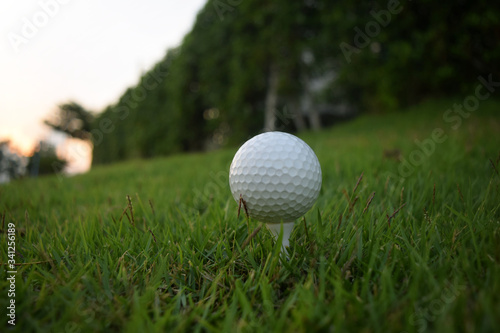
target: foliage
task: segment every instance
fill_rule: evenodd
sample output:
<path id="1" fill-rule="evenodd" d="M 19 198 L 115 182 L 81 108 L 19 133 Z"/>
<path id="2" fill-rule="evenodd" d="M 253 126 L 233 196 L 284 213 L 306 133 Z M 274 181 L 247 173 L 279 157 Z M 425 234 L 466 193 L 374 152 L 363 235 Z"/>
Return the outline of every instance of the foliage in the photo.
<path id="1" fill-rule="evenodd" d="M 128 89 L 115 105 L 111 105 L 93 121 L 94 165 L 121 160 L 170 154 L 182 151 L 196 151 L 239 144 L 251 135 L 263 130 L 266 97 L 270 90 L 271 73 L 278 73 L 278 99 L 274 112 L 277 129 L 291 131 L 308 127 L 318 128 L 320 124 L 312 114 L 325 107 L 336 117 L 335 109 L 340 105 L 350 112 L 383 113 L 414 104 L 431 97 L 451 96 L 470 91 L 477 83 L 477 76 L 499 73 L 500 44 L 496 42 L 500 37 L 500 7 L 489 2 L 456 1 L 450 4 L 428 0 L 416 1 L 372 1 L 368 2 L 336 1 L 233 1 L 210 0 L 199 13 L 191 32 L 187 34 L 179 48 L 172 50 L 138 81 L 137 85 Z M 102 120 L 111 121 L 113 129 L 102 130 Z M 304 105 L 304 99 L 314 101 L 308 109 Z M 318 82 L 323 82 L 320 88 L 314 88 Z"/>
<path id="2" fill-rule="evenodd" d="M 24 157 L 12 152 L 9 146 L 9 141 L 0 141 L 0 184 L 8 182 L 12 179 L 16 179 L 21 177 L 25 175 L 26 171 L 26 161 Z"/>
<path id="3" fill-rule="evenodd" d="M 57 154 L 56 149 L 53 145 L 47 142 L 42 141 L 37 149 L 29 159 L 27 169 L 34 175 L 41 175 L 58 174 L 63 172 L 68 163 L 65 159 L 60 158 Z"/>
<path id="4" fill-rule="evenodd" d="M 59 106 L 55 115 L 53 115 L 53 119 L 44 120 L 44 123 L 48 126 L 57 131 L 65 133 L 71 137 L 83 140 L 89 140 L 92 123 L 94 117 L 91 112 L 82 107 L 81 105 L 75 102 L 68 102 Z"/>
<path id="5" fill-rule="evenodd" d="M 237 217 L 237 206 L 230 194 L 227 173 L 235 148 L 208 153 L 171 156 L 148 161 L 140 160 L 95 168 L 87 174 L 64 179 L 53 177 L 25 180 L 0 187 L 0 218 L 16 225 L 16 304 L 17 324 L 13 331 L 103 331 L 158 332 L 173 331 L 246 332 L 251 331 L 424 332 L 494 332 L 499 325 L 500 311 L 498 305 L 500 266 L 500 163 L 498 133 L 500 129 L 499 102 L 486 101 L 454 130 L 442 115 L 455 100 L 428 103 L 387 115 L 365 115 L 335 128 L 300 135 L 317 153 L 323 172 L 323 184 L 319 199 L 304 220 L 297 220 L 292 236 L 290 260 L 282 260 L 270 234 L 263 227 L 244 248 L 244 243 L 260 224 Z M 430 144 L 435 129 L 441 129 L 447 139 Z M 7 308 L 7 292 L 0 294 L 0 307 Z M 7 291 L 9 282 L 2 276 L 0 288 Z M 2 251 L 1 262 L 7 263 L 6 251 Z M 415 159 L 415 151 L 423 155 L 422 160 Z M 409 162 L 404 174 L 399 169 Z"/>
<path id="6" fill-rule="evenodd" d="M 500 35 L 500 7 L 486 2 L 457 1 L 447 4 L 429 0 L 422 1 L 376 1 L 346 5 L 343 10 L 349 13 L 343 20 L 342 27 L 332 32 L 339 22 L 331 19 L 329 29 L 325 29 L 324 33 L 354 46 L 357 38 L 362 47 L 347 60 L 340 62 L 339 79 L 332 85 L 345 91 L 350 100 L 357 100 L 363 111 L 380 112 L 397 110 L 399 106 L 411 105 L 426 98 L 450 95 L 467 92 L 477 84 L 477 76 L 500 73 L 499 63 L 500 47 L 496 41 Z M 370 33 L 377 32 L 377 25 L 380 31 L 371 38 Z M 388 13 L 389 8 L 395 8 L 392 14 Z M 355 28 L 360 29 L 361 33 L 355 32 Z M 391 3 L 398 6 L 391 7 Z"/>

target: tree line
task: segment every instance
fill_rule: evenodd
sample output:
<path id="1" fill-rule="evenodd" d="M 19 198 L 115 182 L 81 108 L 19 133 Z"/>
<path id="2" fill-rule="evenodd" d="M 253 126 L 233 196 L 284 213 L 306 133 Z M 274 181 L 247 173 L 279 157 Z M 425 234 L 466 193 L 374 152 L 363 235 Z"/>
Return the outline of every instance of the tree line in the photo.
<path id="1" fill-rule="evenodd" d="M 179 47 L 168 50 L 163 58 L 140 78 L 136 85 L 126 90 L 116 103 L 85 121 L 93 143 L 93 163 L 96 164 L 239 144 L 251 135 L 263 130 L 301 131 L 309 128 L 317 129 L 335 119 L 361 112 L 392 112 L 425 99 L 459 94 L 468 91 L 477 81 L 478 75 L 500 74 L 500 7 L 495 2 L 459 0 L 452 2 L 397 0 L 364 2 L 315 0 L 297 1 L 231 0 L 209 0 L 198 14 L 193 27 Z"/>

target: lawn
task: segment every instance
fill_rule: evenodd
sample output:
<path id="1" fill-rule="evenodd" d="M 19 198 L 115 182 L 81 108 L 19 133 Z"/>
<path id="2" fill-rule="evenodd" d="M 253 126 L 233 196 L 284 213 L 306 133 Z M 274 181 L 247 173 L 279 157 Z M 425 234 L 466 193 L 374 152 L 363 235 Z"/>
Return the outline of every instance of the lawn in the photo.
<path id="1" fill-rule="evenodd" d="M 500 322 L 500 101 L 484 101 L 469 117 L 447 118 L 446 112 L 457 100 L 430 101 L 395 114 L 362 116 L 319 132 L 306 132 L 300 135 L 315 151 L 322 166 L 323 184 L 318 201 L 304 218 L 296 221 L 288 260 L 283 257 L 269 232 L 256 221 L 237 216 L 238 207 L 229 190 L 228 169 L 237 147 L 213 152 L 182 155 L 96 167 L 87 174 L 64 178 L 54 176 L 16 181 L 0 187 L 0 215 L 2 243 L 0 293 L 1 328 L 22 332 L 183 332 L 273 332 L 303 332 L 320 331 L 343 332 L 495 332 Z M 15 298 L 9 297 L 7 240 L 12 223 L 15 227 Z M 7 307 L 15 299 L 15 326 L 8 324 Z"/>

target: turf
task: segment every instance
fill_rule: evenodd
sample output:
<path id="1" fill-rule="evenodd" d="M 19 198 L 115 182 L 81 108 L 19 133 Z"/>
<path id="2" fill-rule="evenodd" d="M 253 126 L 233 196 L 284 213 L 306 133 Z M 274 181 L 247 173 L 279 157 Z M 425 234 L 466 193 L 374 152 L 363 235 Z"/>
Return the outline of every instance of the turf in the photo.
<path id="1" fill-rule="evenodd" d="M 228 184 L 228 168 L 236 148 L 207 153 L 182 155 L 145 161 L 140 160 L 95 168 L 89 173 L 68 178 L 50 177 L 17 181 L 0 187 L 0 215 L 2 243 L 0 291 L 1 327 L 21 332 L 75 332 L 110 331 L 141 332 L 244 332 L 321 331 L 344 332 L 494 332 L 500 323 L 500 101 L 486 101 L 459 125 L 442 119 L 455 100 L 428 101 L 398 114 L 364 116 L 319 132 L 308 132 L 300 135 L 317 153 L 323 171 L 323 186 L 317 203 L 296 225 L 292 235 L 289 259 L 285 261 L 269 232 L 256 221 L 237 216 L 237 203 L 232 199 Z M 7 240 L 9 222 L 16 228 L 16 326 L 7 323 Z"/>

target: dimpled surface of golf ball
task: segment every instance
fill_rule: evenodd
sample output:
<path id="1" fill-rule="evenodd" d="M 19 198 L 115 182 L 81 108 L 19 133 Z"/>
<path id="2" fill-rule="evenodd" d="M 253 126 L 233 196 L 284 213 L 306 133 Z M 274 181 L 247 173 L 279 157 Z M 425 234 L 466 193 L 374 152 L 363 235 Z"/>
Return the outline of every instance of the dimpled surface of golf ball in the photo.
<path id="1" fill-rule="evenodd" d="M 241 196 L 245 202 L 249 215 L 253 218 L 262 222 L 272 223 L 291 222 L 302 216 L 311 208 L 318 197 L 322 181 L 321 167 L 315 153 L 304 141 L 293 135 L 281 132 L 268 132 L 256 136 L 244 143 L 236 153 L 230 166 L 229 181 L 232 194 L 235 200 L 239 202 Z"/>

